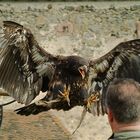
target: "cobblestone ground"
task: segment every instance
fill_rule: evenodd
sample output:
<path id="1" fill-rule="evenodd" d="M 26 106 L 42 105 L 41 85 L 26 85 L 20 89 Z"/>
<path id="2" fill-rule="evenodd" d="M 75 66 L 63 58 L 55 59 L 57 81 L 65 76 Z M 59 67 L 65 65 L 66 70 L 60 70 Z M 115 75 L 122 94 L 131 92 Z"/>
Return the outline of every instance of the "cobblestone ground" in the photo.
<path id="1" fill-rule="evenodd" d="M 32 115 L 28 117 L 18 115 L 12 111 L 7 111 L 5 112 L 4 113 L 4 118 L 0 133 L 0 140 L 71 140 L 71 138 L 70 134 L 60 121 L 56 116 L 52 115 L 50 111 L 48 112 L 42 113 L 38 115 Z"/>

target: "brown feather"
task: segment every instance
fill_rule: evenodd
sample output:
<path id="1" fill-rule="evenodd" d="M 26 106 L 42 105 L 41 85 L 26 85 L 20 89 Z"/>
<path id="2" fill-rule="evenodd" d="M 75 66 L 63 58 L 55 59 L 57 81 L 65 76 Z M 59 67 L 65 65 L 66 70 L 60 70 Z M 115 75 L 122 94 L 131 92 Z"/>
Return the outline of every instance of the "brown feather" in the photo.
<path id="1" fill-rule="evenodd" d="M 105 106 L 106 90 L 110 82 L 115 78 L 132 78 L 137 81 L 140 82 L 140 41 L 138 38 L 137 40 L 133 40 L 121 43 L 118 45 L 116 47 L 106 54 L 98 59 L 90 61 L 90 73 L 89 82 L 91 86 L 91 92 L 96 91 L 96 88 L 94 87 L 98 87 L 98 83 L 102 83 L 102 86 L 98 89 L 101 93 L 102 94 L 100 102 L 101 102 L 102 110 L 103 115 L 106 111 Z M 99 112 L 99 107 L 97 107 L 97 112 Z M 95 85 L 93 88 L 92 85 Z M 92 83 L 97 83 L 95 84 Z M 89 95 L 91 94 L 90 92 Z"/>
<path id="2" fill-rule="evenodd" d="M 0 79 L 0 84 L 3 89 L 11 96 L 15 98 L 18 102 L 26 104 L 28 104 L 38 95 L 41 90 L 42 86 L 42 78 L 44 74 L 47 78 L 47 76 L 52 77 L 49 75 L 53 75 L 53 65 L 52 67 L 53 61 L 49 58 L 53 59 L 55 58 L 40 47 L 29 29 L 24 28 L 23 26 L 17 23 L 9 21 L 4 21 L 3 23 L 3 27 L 0 32 L 0 74 L 1 72 Z M 46 71 L 41 71 L 41 65 L 46 65 Z M 48 71 L 48 67 L 51 67 L 49 71 L 50 72 L 46 72 Z"/>

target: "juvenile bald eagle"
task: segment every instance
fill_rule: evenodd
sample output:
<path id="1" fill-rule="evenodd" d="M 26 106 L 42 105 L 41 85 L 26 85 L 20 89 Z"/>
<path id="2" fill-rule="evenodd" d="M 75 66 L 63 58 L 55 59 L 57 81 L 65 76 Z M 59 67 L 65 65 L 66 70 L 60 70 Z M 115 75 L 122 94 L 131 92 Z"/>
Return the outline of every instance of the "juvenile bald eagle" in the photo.
<path id="1" fill-rule="evenodd" d="M 96 101 L 96 94 L 100 100 L 96 102 L 97 104 L 97 114 L 105 113 L 105 102 L 106 90 L 110 82 L 115 78 L 132 78 L 139 82 L 140 68 L 139 53 L 140 55 L 140 40 L 133 40 L 121 43 L 112 50 L 100 58 L 96 60 L 88 60 L 84 58 L 77 56 L 55 56 L 47 52 L 39 46 L 37 42 L 34 38 L 30 30 L 25 28 L 21 25 L 10 21 L 5 21 L 0 33 L 0 49 L 1 47 L 0 56 L 0 86 L 11 96 L 19 102 L 25 104 L 26 106 L 17 110 L 17 113 L 25 115 L 34 114 L 51 109 L 58 109 L 68 110 L 73 107 L 77 105 L 83 105 L 87 107 L 91 112 L 90 107 L 93 101 Z M 40 91 L 48 91 L 46 96 L 42 99 L 32 104 L 29 103 L 38 95 Z"/>

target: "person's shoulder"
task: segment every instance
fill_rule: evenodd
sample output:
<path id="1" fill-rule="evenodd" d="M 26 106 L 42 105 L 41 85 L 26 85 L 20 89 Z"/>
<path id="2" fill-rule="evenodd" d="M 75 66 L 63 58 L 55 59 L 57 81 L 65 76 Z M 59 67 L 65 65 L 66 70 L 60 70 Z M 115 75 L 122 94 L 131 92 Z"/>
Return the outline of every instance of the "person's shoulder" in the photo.
<path id="1" fill-rule="evenodd" d="M 140 140 L 140 130 L 138 131 L 124 131 L 117 133 L 111 135 L 111 138 L 110 136 L 108 140 Z"/>

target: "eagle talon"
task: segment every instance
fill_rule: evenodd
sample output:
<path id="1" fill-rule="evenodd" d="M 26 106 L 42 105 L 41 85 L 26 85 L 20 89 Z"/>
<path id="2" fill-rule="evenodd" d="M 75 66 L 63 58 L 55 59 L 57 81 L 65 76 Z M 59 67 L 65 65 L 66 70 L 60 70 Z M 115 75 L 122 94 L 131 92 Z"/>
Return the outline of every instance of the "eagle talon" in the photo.
<path id="1" fill-rule="evenodd" d="M 70 93 L 69 95 L 70 89 L 69 85 L 67 89 L 65 84 L 64 88 L 64 92 L 63 92 L 59 90 L 60 95 L 60 99 L 61 97 L 62 99 L 67 101 L 67 102 L 70 107 L 70 98 L 69 97 Z"/>
<path id="2" fill-rule="evenodd" d="M 91 107 L 92 103 L 99 101 L 99 97 L 100 93 L 98 92 L 96 92 L 90 96 L 87 100 L 87 102 L 86 106 L 87 110 Z"/>

